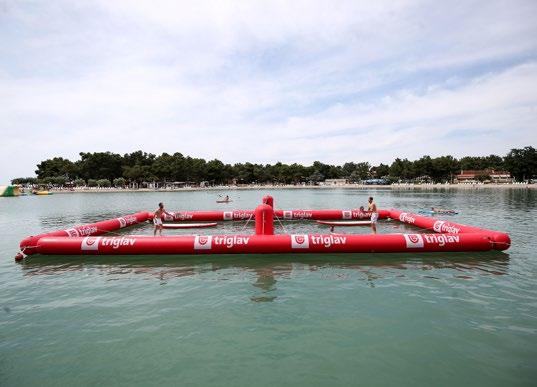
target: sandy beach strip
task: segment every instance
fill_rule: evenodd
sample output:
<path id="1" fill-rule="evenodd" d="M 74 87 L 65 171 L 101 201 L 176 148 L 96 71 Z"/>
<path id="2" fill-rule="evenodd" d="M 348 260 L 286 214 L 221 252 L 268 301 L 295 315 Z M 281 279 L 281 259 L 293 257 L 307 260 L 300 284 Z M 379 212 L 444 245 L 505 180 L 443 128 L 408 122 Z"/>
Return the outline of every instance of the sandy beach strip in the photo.
<path id="1" fill-rule="evenodd" d="M 273 190 L 304 189 L 330 190 L 345 189 L 374 190 L 432 190 L 436 189 L 469 190 L 494 189 L 537 189 L 537 184 L 403 184 L 381 185 L 344 184 L 346 185 L 320 185 L 316 186 L 310 185 L 256 185 L 234 186 L 191 187 L 177 188 L 172 189 L 160 188 L 156 189 L 152 188 L 89 188 L 85 187 L 72 189 L 51 189 L 48 191 L 60 194 L 87 193 L 106 193 L 137 192 L 175 192 L 198 191 L 227 191 L 250 190 Z"/>

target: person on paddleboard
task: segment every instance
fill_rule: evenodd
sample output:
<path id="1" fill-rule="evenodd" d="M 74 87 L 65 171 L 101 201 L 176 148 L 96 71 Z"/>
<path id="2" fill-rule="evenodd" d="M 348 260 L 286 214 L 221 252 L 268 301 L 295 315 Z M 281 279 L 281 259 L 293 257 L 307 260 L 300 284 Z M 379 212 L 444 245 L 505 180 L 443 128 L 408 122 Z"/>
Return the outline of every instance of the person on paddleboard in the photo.
<path id="1" fill-rule="evenodd" d="M 222 195 L 217 195 L 221 198 L 216 201 L 218 203 L 227 203 L 231 202 L 231 200 L 229 196 L 230 195 L 225 195 L 222 199 Z"/>
<path id="2" fill-rule="evenodd" d="M 164 206 L 162 202 L 158 204 L 159 208 L 154 212 L 153 222 L 155 227 L 154 230 L 154 236 L 156 236 L 158 230 L 160 237 L 162 234 L 163 225 L 162 220 L 162 214 L 166 214 L 173 217 L 173 214 L 169 213 L 164 208 Z"/>
<path id="3" fill-rule="evenodd" d="M 432 206 L 431 211 L 435 213 L 446 214 L 452 214 L 456 212 L 453 210 L 440 208 L 434 207 L 433 208 Z"/>
<path id="4" fill-rule="evenodd" d="M 372 233 L 375 234 L 377 233 L 376 225 L 378 218 L 378 212 L 376 203 L 374 201 L 373 197 L 369 197 L 368 202 L 368 211 L 371 211 L 371 225 Z"/>

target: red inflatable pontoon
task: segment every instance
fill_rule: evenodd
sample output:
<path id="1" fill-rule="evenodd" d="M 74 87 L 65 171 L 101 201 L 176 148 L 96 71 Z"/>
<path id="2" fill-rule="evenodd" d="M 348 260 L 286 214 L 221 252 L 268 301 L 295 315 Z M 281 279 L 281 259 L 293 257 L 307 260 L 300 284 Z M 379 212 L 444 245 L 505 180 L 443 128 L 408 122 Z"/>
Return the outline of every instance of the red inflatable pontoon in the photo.
<path id="1" fill-rule="evenodd" d="M 135 225 L 146 221 L 152 217 L 151 213 L 145 211 L 127 215 L 117 218 L 94 223 L 77 226 L 69 229 L 62 230 L 41 234 L 34 236 L 30 236 L 21 241 L 20 244 L 21 251 L 25 254 L 32 254 L 39 240 L 44 237 L 79 237 L 105 234 L 123 228 Z"/>
<path id="2" fill-rule="evenodd" d="M 35 250 L 36 253 L 45 254 L 93 255 L 98 254 L 112 255 L 131 254 L 238 254 L 261 253 L 317 253 L 408 252 L 428 252 L 483 251 L 492 250 L 494 246 L 490 239 L 480 234 L 473 233 L 460 235 L 448 234 L 393 234 L 371 235 L 333 234 L 270 235 L 227 235 L 146 237 L 140 236 L 67 238 L 57 237 L 45 237 L 40 239 Z"/>
<path id="3" fill-rule="evenodd" d="M 285 220 L 337 220 L 370 219 L 371 213 L 359 210 L 273 210 L 273 198 L 265 197 L 262 204 L 253 211 L 198 211 L 178 212 L 164 220 L 200 221 L 248 220 L 255 217 L 255 235 L 245 235 L 165 236 L 161 237 L 128 235 L 116 236 L 97 236 L 116 230 L 141 223 L 152 219 L 153 214 L 149 212 L 142 212 L 109 220 L 25 238 L 20 244 L 22 254 L 17 254 L 17 259 L 21 259 L 26 254 L 68 254 L 72 255 L 95 254 L 237 254 L 262 253 L 331 253 L 390 252 L 444 252 L 506 250 L 510 245 L 509 235 L 501 232 L 469 226 L 395 210 L 379 210 L 380 219 L 389 218 L 421 228 L 426 233 L 354 235 L 350 234 L 286 234 L 274 235 L 274 219 Z"/>
<path id="4" fill-rule="evenodd" d="M 492 230 L 469 226 L 443 220 L 439 220 L 431 217 L 427 217 L 392 209 L 389 216 L 393 219 L 397 220 L 403 223 L 409 224 L 423 229 L 438 233 L 464 234 L 469 233 L 476 233 L 486 235 L 496 245 L 495 249 L 500 250 L 504 250 L 508 248 L 511 242 L 508 234 Z"/>
<path id="5" fill-rule="evenodd" d="M 355 209 L 349 210 L 274 210 L 274 217 L 283 220 L 358 220 L 370 219 L 372 213 Z M 173 217 L 163 214 L 162 219 L 166 221 L 224 221 L 238 221 L 242 220 L 255 219 L 255 215 L 254 210 L 235 210 L 231 211 L 183 211 L 173 213 Z M 390 215 L 390 211 L 384 210 L 379 210 L 379 219 L 387 219 Z"/>

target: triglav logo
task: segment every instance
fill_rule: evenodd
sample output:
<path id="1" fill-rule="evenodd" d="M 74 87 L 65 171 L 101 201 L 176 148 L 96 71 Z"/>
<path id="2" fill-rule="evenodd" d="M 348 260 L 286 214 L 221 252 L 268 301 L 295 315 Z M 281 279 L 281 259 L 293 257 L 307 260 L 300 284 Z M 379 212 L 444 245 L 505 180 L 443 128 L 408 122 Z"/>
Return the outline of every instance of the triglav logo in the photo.
<path id="1" fill-rule="evenodd" d="M 178 213 L 174 213 L 174 217 L 175 219 L 184 220 L 188 220 L 193 218 L 193 215 L 190 213 L 184 212 L 180 212 Z"/>
<path id="2" fill-rule="evenodd" d="M 348 237 L 329 235 L 313 235 L 309 238 L 311 238 L 311 243 L 314 245 L 322 245 L 327 248 L 332 246 L 333 245 L 345 245 Z"/>
<path id="3" fill-rule="evenodd" d="M 99 246 L 99 242 L 101 239 L 101 237 L 86 237 L 82 240 L 81 245 L 81 250 L 90 251 L 97 251 Z"/>
<path id="4" fill-rule="evenodd" d="M 436 221 L 433 226 L 433 230 L 438 233 L 442 232 L 441 230 L 442 226 L 445 222 L 443 221 Z"/>
<path id="5" fill-rule="evenodd" d="M 460 230 L 460 229 L 448 223 L 447 225 L 445 221 L 436 221 L 433 226 L 433 230 L 438 233 L 447 233 L 458 234 Z"/>
<path id="6" fill-rule="evenodd" d="M 353 211 L 352 212 L 352 218 L 357 219 L 362 219 L 369 218 L 371 217 L 371 213 L 359 210 L 355 210 Z"/>
<path id="7" fill-rule="evenodd" d="M 437 243 L 439 247 L 442 247 L 449 243 L 452 244 L 459 244 L 460 240 L 460 236 L 456 235 L 455 236 L 451 235 L 444 235 L 446 234 L 438 235 L 435 234 L 427 235 L 428 234 L 424 235 L 425 239 L 428 243 Z"/>
<path id="8" fill-rule="evenodd" d="M 116 219 L 118 220 L 120 224 L 120 228 L 123 228 L 127 226 L 127 220 L 126 222 L 125 218 L 121 217 Z"/>
<path id="9" fill-rule="evenodd" d="M 247 245 L 250 239 L 250 237 L 235 236 L 213 236 L 213 241 L 215 245 L 223 245 L 227 247 L 227 248 L 231 248 L 238 245 Z"/>
<path id="10" fill-rule="evenodd" d="M 132 215 L 127 215 L 129 216 L 121 217 L 117 218 L 117 219 L 120 224 L 120 228 L 123 228 L 128 226 L 129 225 L 135 224 L 138 223 L 137 219 L 136 217 Z"/>
<path id="11" fill-rule="evenodd" d="M 294 248 L 309 248 L 309 240 L 308 235 L 291 235 L 291 247 Z"/>
<path id="12" fill-rule="evenodd" d="M 399 220 L 402 222 L 410 223 L 411 224 L 415 223 L 415 218 L 411 216 L 407 213 L 401 213 L 399 217 Z"/>
<path id="13" fill-rule="evenodd" d="M 77 231 L 80 236 L 89 236 L 94 234 L 98 231 L 97 227 L 93 226 L 82 226 L 78 228 Z"/>
<path id="14" fill-rule="evenodd" d="M 253 212 L 251 211 L 243 211 L 239 210 L 233 212 L 233 219 L 248 219 L 253 216 Z"/>
<path id="15" fill-rule="evenodd" d="M 80 236 L 77 230 L 73 228 L 65 230 L 67 233 L 69 237 L 78 237 Z"/>
<path id="16" fill-rule="evenodd" d="M 212 247 L 212 240 L 213 236 L 195 236 L 194 245 L 194 249 L 197 250 L 210 250 Z"/>
<path id="17" fill-rule="evenodd" d="M 122 218 L 126 221 L 127 226 L 128 225 L 131 225 L 139 222 L 138 221 L 136 217 L 137 216 L 129 215 Z"/>
<path id="18" fill-rule="evenodd" d="M 233 212 L 229 211 L 225 211 L 223 214 L 223 220 L 233 220 Z"/>
<path id="19" fill-rule="evenodd" d="M 406 247 L 409 248 L 423 248 L 424 246 L 424 241 L 422 235 L 418 234 L 404 234 L 404 236 L 406 243 Z"/>
<path id="20" fill-rule="evenodd" d="M 132 246 L 136 243 L 136 239 L 127 237 L 113 237 L 109 238 L 105 237 L 103 238 L 102 239 L 101 246 L 112 246 L 113 249 L 117 249 L 121 246 Z"/>
<path id="21" fill-rule="evenodd" d="M 342 212 L 342 219 L 352 219 L 352 211 L 348 211 L 344 210 Z"/>
<path id="22" fill-rule="evenodd" d="M 308 219 L 312 217 L 312 212 L 310 211 L 298 210 L 292 212 L 292 219 Z"/>
<path id="23" fill-rule="evenodd" d="M 284 210 L 283 213 L 283 218 L 287 220 L 289 220 L 293 219 L 293 216 L 292 211 L 286 210 Z"/>

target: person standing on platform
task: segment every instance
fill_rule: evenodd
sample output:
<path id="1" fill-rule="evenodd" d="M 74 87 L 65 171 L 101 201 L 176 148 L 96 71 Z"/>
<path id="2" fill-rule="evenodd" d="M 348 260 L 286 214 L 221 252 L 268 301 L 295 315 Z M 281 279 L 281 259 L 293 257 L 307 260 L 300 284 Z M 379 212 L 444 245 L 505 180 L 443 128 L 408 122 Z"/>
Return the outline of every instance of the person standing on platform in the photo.
<path id="1" fill-rule="evenodd" d="M 368 202 L 368 209 L 371 213 L 371 225 L 372 233 L 376 235 L 377 231 L 376 226 L 378 218 L 378 212 L 376 203 L 374 201 L 373 197 L 369 197 Z"/>
<path id="2" fill-rule="evenodd" d="M 158 204 L 159 208 L 154 212 L 153 222 L 155 227 L 154 230 L 154 236 L 156 236 L 158 230 L 160 237 L 162 234 L 163 225 L 162 220 L 162 214 L 166 214 L 173 217 L 173 214 L 169 213 L 164 208 L 164 206 L 162 202 Z"/>

